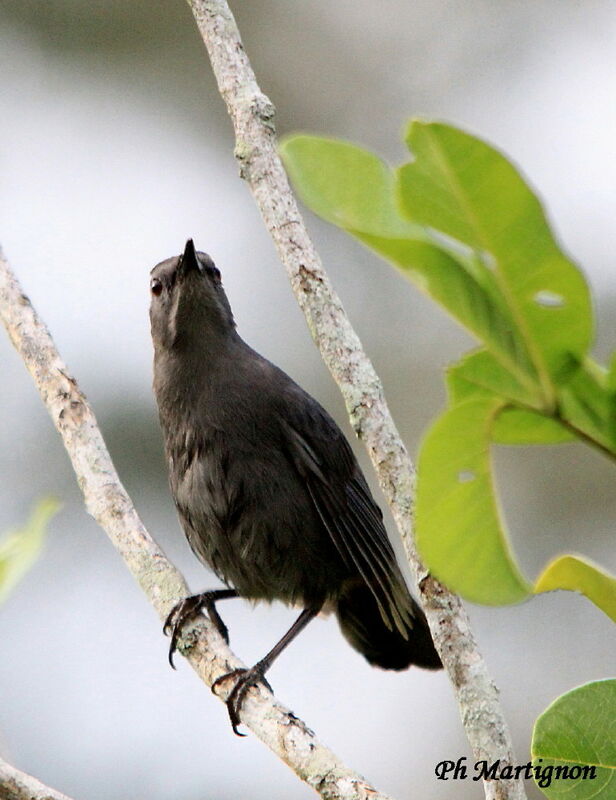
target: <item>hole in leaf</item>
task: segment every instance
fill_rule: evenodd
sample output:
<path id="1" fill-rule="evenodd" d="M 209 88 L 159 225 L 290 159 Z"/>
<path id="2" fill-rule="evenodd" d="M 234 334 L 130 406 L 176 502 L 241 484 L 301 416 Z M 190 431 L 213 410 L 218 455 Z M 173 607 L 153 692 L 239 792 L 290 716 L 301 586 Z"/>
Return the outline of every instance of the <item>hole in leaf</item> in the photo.
<path id="1" fill-rule="evenodd" d="M 534 295 L 534 301 L 539 305 L 550 308 L 562 307 L 566 304 L 563 296 L 548 290 L 541 290 Z"/>
<path id="2" fill-rule="evenodd" d="M 476 473 L 470 470 L 464 470 L 459 472 L 457 478 L 459 483 L 465 483 L 473 481 L 476 477 Z"/>

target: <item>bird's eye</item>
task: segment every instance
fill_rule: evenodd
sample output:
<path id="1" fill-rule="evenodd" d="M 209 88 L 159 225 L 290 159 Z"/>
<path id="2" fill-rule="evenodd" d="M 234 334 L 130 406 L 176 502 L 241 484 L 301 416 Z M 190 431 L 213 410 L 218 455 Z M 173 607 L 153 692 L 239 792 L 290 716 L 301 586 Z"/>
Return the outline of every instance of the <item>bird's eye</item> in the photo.
<path id="1" fill-rule="evenodd" d="M 202 266 L 203 271 L 214 279 L 215 281 L 220 282 L 221 278 L 221 274 L 219 269 L 213 265 Z"/>
<path id="2" fill-rule="evenodd" d="M 153 295 L 158 296 L 162 293 L 163 285 L 160 280 L 156 278 L 152 278 L 150 285 L 151 291 Z"/>

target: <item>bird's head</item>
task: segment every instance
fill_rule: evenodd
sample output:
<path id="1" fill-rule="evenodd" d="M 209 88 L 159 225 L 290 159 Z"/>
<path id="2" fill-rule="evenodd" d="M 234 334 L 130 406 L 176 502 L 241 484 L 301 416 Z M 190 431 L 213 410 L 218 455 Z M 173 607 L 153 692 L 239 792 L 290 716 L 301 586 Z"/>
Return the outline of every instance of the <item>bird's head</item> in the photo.
<path id="1" fill-rule="evenodd" d="M 235 325 L 231 309 L 221 282 L 220 272 L 206 253 L 196 251 L 192 239 L 188 239 L 183 254 L 168 259 L 156 265 L 151 272 L 150 285 L 151 298 L 150 311 L 151 330 L 155 347 L 170 348 L 180 348 L 199 341 L 206 343 L 211 338 L 228 336 L 234 331 Z"/>

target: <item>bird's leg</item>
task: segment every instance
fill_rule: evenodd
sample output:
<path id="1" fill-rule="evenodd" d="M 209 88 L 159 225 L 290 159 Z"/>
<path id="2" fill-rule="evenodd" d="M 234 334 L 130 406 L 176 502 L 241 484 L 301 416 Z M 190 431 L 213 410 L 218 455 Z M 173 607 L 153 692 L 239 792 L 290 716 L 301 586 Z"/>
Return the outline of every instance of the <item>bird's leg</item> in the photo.
<path id="1" fill-rule="evenodd" d="M 268 652 L 266 656 L 249 669 L 237 669 L 224 674 L 215 680 L 211 687 L 214 694 L 220 683 L 229 678 L 238 678 L 227 699 L 226 703 L 233 730 L 236 735 L 243 736 L 237 729 L 240 722 L 239 714 L 246 694 L 250 687 L 260 682 L 265 684 L 271 692 L 271 688 L 263 676 L 278 656 L 321 610 L 321 606 L 305 608 L 292 626 L 272 649 Z"/>
<path id="2" fill-rule="evenodd" d="M 171 641 L 169 651 L 169 663 L 174 669 L 173 656 L 177 647 L 177 642 L 184 624 L 195 617 L 202 609 L 206 610 L 210 619 L 227 644 L 229 640 L 228 631 L 214 604 L 219 600 L 236 597 L 239 595 L 235 589 L 222 589 L 220 590 L 212 590 L 185 598 L 179 602 L 173 607 L 164 624 L 163 631 L 166 635 L 171 634 Z"/>

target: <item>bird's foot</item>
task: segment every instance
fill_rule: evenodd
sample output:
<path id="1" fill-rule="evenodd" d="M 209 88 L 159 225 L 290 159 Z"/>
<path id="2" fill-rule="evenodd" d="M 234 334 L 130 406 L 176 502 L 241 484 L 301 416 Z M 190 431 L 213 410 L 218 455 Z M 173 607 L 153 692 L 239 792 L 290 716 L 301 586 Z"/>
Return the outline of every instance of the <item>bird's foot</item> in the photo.
<path id="1" fill-rule="evenodd" d="M 185 598 L 175 605 L 167 617 L 163 627 L 164 634 L 171 636 L 168 659 L 171 666 L 175 669 L 173 657 L 177 649 L 177 643 L 184 625 L 189 621 L 193 619 L 205 608 L 210 619 L 224 640 L 228 643 L 229 639 L 228 629 L 221 618 L 215 606 L 216 599 L 221 599 L 223 594 L 226 590 L 220 591 L 211 591 Z M 227 594 L 223 596 L 232 596 Z"/>
<path id="2" fill-rule="evenodd" d="M 230 678 L 237 678 L 236 682 L 227 699 L 226 704 L 233 731 L 238 737 L 247 735 L 239 732 L 238 727 L 241 722 L 240 713 L 243 702 L 249 688 L 261 682 L 270 692 L 274 692 L 264 676 L 267 666 L 264 662 L 260 662 L 248 669 L 242 668 L 233 670 L 217 678 L 212 685 L 211 689 L 214 694 L 221 683 Z"/>

